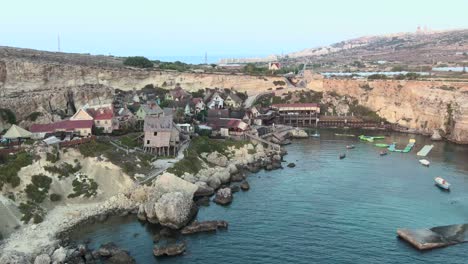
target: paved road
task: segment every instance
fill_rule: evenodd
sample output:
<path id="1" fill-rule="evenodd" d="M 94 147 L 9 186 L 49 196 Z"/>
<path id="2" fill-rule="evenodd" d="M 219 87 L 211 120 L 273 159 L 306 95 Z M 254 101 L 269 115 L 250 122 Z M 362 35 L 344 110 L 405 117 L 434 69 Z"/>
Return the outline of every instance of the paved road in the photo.
<path id="1" fill-rule="evenodd" d="M 272 92 L 261 92 L 261 93 L 249 96 L 246 100 L 244 104 L 246 109 L 247 108 L 253 107 L 252 106 L 256 101 L 258 97 L 263 95 L 271 93 Z"/>

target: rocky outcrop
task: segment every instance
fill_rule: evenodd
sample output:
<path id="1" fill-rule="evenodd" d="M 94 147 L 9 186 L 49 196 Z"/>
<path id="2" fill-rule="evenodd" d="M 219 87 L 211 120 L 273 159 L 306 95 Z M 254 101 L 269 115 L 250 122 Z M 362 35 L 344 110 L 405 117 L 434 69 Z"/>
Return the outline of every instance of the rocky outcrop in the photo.
<path id="1" fill-rule="evenodd" d="M 155 210 L 157 218 L 162 226 L 164 226 L 175 229 L 178 229 L 186 225 L 191 219 L 194 215 L 194 207 L 193 196 L 190 196 L 181 192 L 173 192 L 165 194 L 159 199 L 155 205 Z"/>
<path id="2" fill-rule="evenodd" d="M 209 221 L 199 222 L 195 221 L 181 230 L 181 234 L 186 235 L 198 233 L 203 232 L 212 232 L 217 230 L 221 228 L 225 229 L 228 227 L 228 223 L 225 221 L 220 220 L 216 221 Z"/>
<path id="3" fill-rule="evenodd" d="M 244 191 L 246 191 L 250 189 L 250 186 L 248 182 L 246 181 L 245 181 L 241 183 L 240 188 Z"/>
<path id="4" fill-rule="evenodd" d="M 303 138 L 307 138 L 309 137 L 306 131 L 305 130 L 296 128 L 296 129 L 291 130 L 289 133 L 290 137 L 298 139 Z"/>
<path id="5" fill-rule="evenodd" d="M 34 264 L 49 264 L 51 263 L 51 259 L 49 255 L 47 254 L 43 254 L 38 256 L 37 256 L 34 261 Z"/>
<path id="6" fill-rule="evenodd" d="M 214 194 L 214 188 L 210 187 L 207 183 L 198 181 L 200 182 L 198 182 L 195 183 L 198 187 L 197 191 L 194 194 L 195 197 L 210 196 Z"/>
<path id="7" fill-rule="evenodd" d="M 216 193 L 216 195 L 214 201 L 215 202 L 221 205 L 227 205 L 231 203 L 233 199 L 232 192 L 230 188 L 222 188 L 224 189 L 219 189 Z"/>
<path id="8" fill-rule="evenodd" d="M 186 247 L 185 243 L 178 243 L 174 244 L 165 246 L 160 246 L 158 245 L 154 246 L 153 251 L 154 255 L 158 257 L 163 256 L 174 256 L 179 255 L 185 252 L 186 248 Z"/>
<path id="9" fill-rule="evenodd" d="M 433 132 L 432 137 L 431 135 L 431 140 L 435 141 L 439 141 L 443 139 L 438 129 L 435 129 Z"/>
<path id="10" fill-rule="evenodd" d="M 175 229 L 179 229 L 187 224 L 197 212 L 197 208 L 193 201 L 194 194 L 196 193 L 199 188 L 198 186 L 169 173 L 164 173 L 158 177 L 151 187 L 147 191 L 147 199 L 139 206 L 137 216 L 142 221 L 146 220 L 154 224 L 158 223 L 163 226 Z"/>
<path id="11" fill-rule="evenodd" d="M 292 168 L 296 167 L 296 164 L 294 163 L 289 163 L 287 166 L 287 167 Z"/>

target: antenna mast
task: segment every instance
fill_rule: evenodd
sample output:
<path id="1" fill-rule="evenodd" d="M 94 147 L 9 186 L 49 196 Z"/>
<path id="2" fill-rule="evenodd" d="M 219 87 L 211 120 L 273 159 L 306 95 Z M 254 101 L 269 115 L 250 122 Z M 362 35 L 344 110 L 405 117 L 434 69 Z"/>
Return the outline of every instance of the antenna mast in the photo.
<path id="1" fill-rule="evenodd" d="M 208 61 L 207 52 L 205 52 L 205 65 L 208 65 Z"/>
<path id="2" fill-rule="evenodd" d="M 61 52 L 60 41 L 60 36 L 58 33 L 57 37 L 58 51 L 59 52 Z"/>

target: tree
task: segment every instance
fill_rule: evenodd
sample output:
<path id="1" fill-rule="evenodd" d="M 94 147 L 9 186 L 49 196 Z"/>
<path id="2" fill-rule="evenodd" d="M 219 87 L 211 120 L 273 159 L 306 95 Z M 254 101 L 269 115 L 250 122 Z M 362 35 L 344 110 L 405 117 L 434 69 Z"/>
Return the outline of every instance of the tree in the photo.
<path id="1" fill-rule="evenodd" d="M 124 60 L 123 64 L 127 66 L 137 67 L 142 68 L 152 68 L 154 64 L 148 59 L 145 57 L 139 56 L 136 56 L 132 57 L 128 57 Z"/>

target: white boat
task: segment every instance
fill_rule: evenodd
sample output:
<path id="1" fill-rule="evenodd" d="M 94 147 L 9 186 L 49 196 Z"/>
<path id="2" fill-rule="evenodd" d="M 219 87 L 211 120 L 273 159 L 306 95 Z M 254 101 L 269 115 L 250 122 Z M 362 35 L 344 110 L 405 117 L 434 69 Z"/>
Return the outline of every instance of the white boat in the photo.
<path id="1" fill-rule="evenodd" d="M 430 164 L 430 162 L 429 161 L 425 159 L 422 159 L 418 161 L 420 162 L 420 163 L 425 166 L 429 166 Z"/>
<path id="2" fill-rule="evenodd" d="M 311 135 L 311 137 L 319 138 L 320 136 L 320 134 L 316 132 L 316 133 Z"/>
<path id="3" fill-rule="evenodd" d="M 450 182 L 449 184 L 446 180 L 441 177 L 437 177 L 434 179 L 436 186 L 437 186 L 443 189 L 448 190 L 450 189 Z"/>

